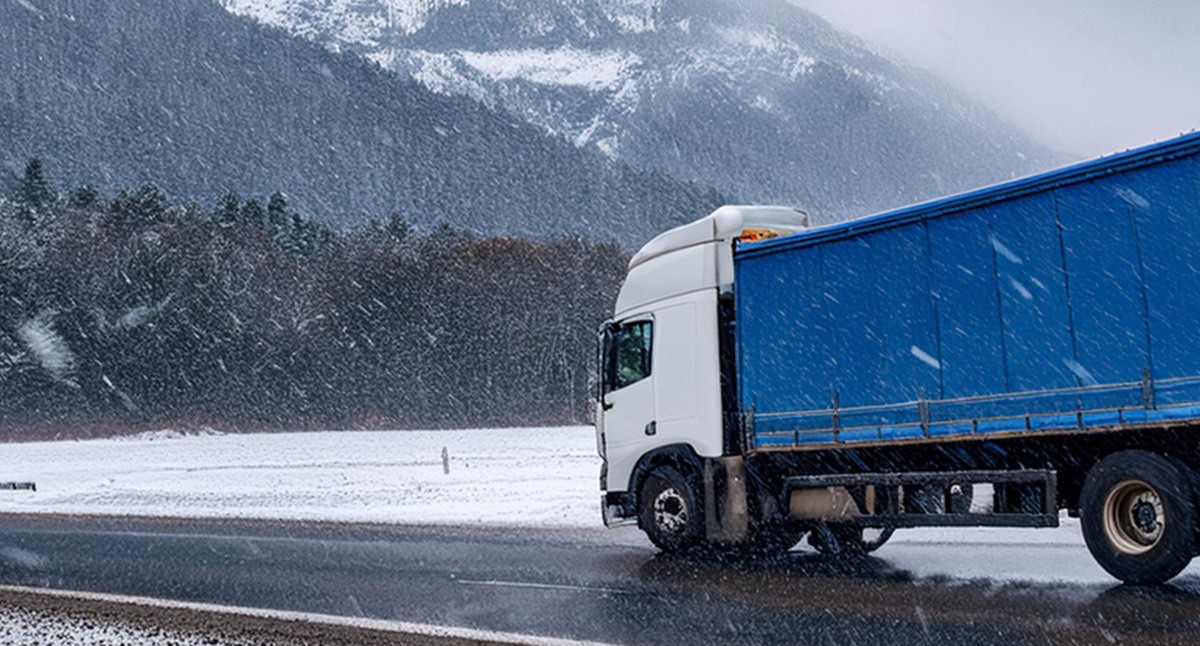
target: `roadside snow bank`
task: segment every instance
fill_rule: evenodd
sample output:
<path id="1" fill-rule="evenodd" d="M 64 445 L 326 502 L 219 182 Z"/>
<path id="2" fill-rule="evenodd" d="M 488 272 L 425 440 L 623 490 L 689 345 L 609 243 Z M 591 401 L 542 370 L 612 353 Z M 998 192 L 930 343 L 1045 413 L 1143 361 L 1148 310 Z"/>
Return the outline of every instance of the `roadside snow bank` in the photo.
<path id="1" fill-rule="evenodd" d="M 242 435 L 155 433 L 120 439 L 0 445 L 0 480 L 35 481 L 37 492 L 0 492 L 0 512 L 259 518 L 417 524 L 473 524 L 599 527 L 598 459 L 590 427 L 440 431 L 328 432 Z M 449 457 L 449 474 L 443 472 L 443 447 Z"/>
<path id="2" fill-rule="evenodd" d="M 203 646 L 216 643 L 210 635 L 145 626 L 139 626 L 108 618 L 97 618 L 80 613 L 41 611 L 5 607 L 0 609 L 0 642 L 12 646 L 38 646 L 53 644 L 60 646 L 124 646 L 160 644 L 171 644 L 179 646 Z M 256 640 L 236 641 L 226 640 L 219 643 L 228 645 L 241 644 L 248 646 L 260 643 Z"/>

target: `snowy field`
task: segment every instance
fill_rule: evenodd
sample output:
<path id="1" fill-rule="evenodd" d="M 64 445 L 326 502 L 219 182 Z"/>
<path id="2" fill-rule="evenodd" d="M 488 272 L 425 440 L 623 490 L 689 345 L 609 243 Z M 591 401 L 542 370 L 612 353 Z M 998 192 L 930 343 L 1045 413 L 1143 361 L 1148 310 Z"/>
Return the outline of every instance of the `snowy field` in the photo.
<path id="1" fill-rule="evenodd" d="M 326 432 L 240 435 L 214 433 L 188 436 L 165 431 L 118 439 L 0 445 L 0 481 L 35 481 L 38 491 L 0 491 L 0 512 L 242 518 L 411 524 L 549 527 L 592 529 L 613 543 L 650 547 L 637 530 L 603 532 L 599 516 L 598 459 L 590 427 L 435 431 Z M 901 530 L 877 555 L 894 565 L 921 577 L 945 576 L 1030 581 L 1111 582 L 1084 548 L 1077 520 L 1065 518 L 1057 529 L 973 528 Z M 442 450 L 448 454 L 449 474 L 443 471 Z M 1186 574 L 1200 577 L 1200 565 L 1193 565 Z"/>
<path id="2" fill-rule="evenodd" d="M 0 445 L 0 481 L 35 481 L 37 492 L 0 491 L 0 512 L 199 517 L 222 517 L 445 525 L 468 524 L 549 527 L 600 527 L 598 477 L 600 464 L 591 427 L 558 427 L 430 431 L 352 431 L 239 435 L 214 433 L 186 435 L 168 430 L 115 439 Z M 926 542 L 1007 542 L 1082 545 L 1077 522 L 1067 518 L 1058 530 L 1028 530 L 1001 528 L 904 530 L 895 540 Z M 444 473 L 442 450 L 448 455 L 449 473 Z"/>
<path id="3" fill-rule="evenodd" d="M 0 491 L 0 512 L 258 518 L 417 524 L 468 524 L 600 527 L 598 480 L 600 463 L 590 427 L 439 431 L 326 432 L 234 435 L 214 434 L 183 436 L 173 432 L 158 432 L 120 439 L 0 445 L 0 481 L 35 481 L 37 492 Z M 449 473 L 443 472 L 443 448 L 449 457 Z"/>

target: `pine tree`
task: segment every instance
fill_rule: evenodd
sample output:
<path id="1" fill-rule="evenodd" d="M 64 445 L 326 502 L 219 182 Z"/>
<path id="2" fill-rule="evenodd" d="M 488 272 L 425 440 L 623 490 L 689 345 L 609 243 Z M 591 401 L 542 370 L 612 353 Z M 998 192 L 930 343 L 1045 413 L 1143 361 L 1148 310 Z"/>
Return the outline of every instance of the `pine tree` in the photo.
<path id="1" fill-rule="evenodd" d="M 68 197 L 68 203 L 70 207 L 82 210 L 88 210 L 96 208 L 99 204 L 100 198 L 98 191 L 89 184 L 85 184 L 73 190 Z"/>
<path id="2" fill-rule="evenodd" d="M 111 201 L 108 209 L 109 217 L 119 231 L 126 233 L 142 230 L 165 220 L 168 204 L 168 199 L 165 193 L 153 184 L 145 184 L 132 193 L 121 190 Z"/>
<path id="3" fill-rule="evenodd" d="M 238 222 L 240 214 L 240 207 L 241 201 L 239 196 L 234 190 L 230 189 L 218 202 L 214 215 L 214 219 L 220 227 L 232 227 Z"/>
<path id="4" fill-rule="evenodd" d="M 266 215 L 260 201 L 256 198 L 252 198 L 247 200 L 242 206 L 240 214 L 240 221 L 246 225 L 258 229 L 262 229 L 265 225 Z"/>
<path id="5" fill-rule="evenodd" d="M 293 213 L 286 231 L 279 239 L 277 243 L 281 249 L 290 253 L 309 256 L 318 254 L 326 250 L 333 245 L 336 238 L 335 232 L 326 224 L 305 218 L 298 213 Z"/>
<path id="6" fill-rule="evenodd" d="M 149 226 L 164 221 L 168 207 L 168 199 L 165 193 L 153 184 L 144 184 L 131 196 L 131 205 L 133 220 L 136 226 L 141 227 Z"/>
<path id="7" fill-rule="evenodd" d="M 19 200 L 22 205 L 36 211 L 41 211 L 53 203 L 57 198 L 57 194 L 46 177 L 41 160 L 35 156 L 27 164 L 20 188 Z"/>
<path id="8" fill-rule="evenodd" d="M 386 230 L 389 239 L 393 245 L 400 245 L 407 241 L 412 232 L 412 227 L 400 212 L 393 212 L 390 217 L 387 225 Z"/>
<path id="9" fill-rule="evenodd" d="M 469 230 L 456 228 L 445 220 L 439 220 L 434 226 L 433 230 L 425 238 L 425 243 L 437 248 L 449 249 L 457 246 L 469 244 L 475 240 L 475 236 Z"/>
<path id="10" fill-rule="evenodd" d="M 269 197 L 267 208 L 267 230 L 273 239 L 277 238 L 286 231 L 288 224 L 288 218 L 287 209 L 288 205 L 286 195 L 280 191 L 276 191 Z"/>
<path id="11" fill-rule="evenodd" d="M 307 227 L 304 219 L 298 212 L 291 215 L 290 221 L 279 241 L 280 248 L 291 253 L 301 254 L 306 251 L 305 236 Z"/>

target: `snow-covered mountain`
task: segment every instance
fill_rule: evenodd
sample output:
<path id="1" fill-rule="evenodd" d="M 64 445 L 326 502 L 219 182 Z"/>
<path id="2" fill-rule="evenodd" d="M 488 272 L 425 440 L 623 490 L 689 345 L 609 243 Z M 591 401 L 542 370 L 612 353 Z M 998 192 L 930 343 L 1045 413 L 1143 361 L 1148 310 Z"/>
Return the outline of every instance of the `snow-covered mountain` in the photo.
<path id="1" fill-rule="evenodd" d="M 227 9 L 317 41 L 333 49 L 358 53 L 389 69 L 409 74 L 434 91 L 467 96 L 506 110 L 557 135 L 639 167 L 714 186 L 744 200 L 793 203 L 832 217 L 843 217 L 1004 179 L 1045 166 L 1053 157 L 1030 140 L 924 73 L 887 60 L 818 18 L 781 0 L 219 0 Z"/>
<path id="2" fill-rule="evenodd" d="M 0 199 L 11 194 L 13 179 L 35 155 L 43 160 L 53 183 L 65 191 L 87 182 L 107 195 L 151 182 L 178 200 L 210 204 L 230 190 L 260 198 L 282 189 L 301 213 L 348 226 L 398 212 L 422 227 L 442 221 L 483 233 L 549 236 L 570 233 L 637 244 L 666 227 L 692 220 L 728 199 L 709 188 L 675 181 L 665 175 L 633 169 L 592 150 L 580 149 L 502 111 L 494 110 L 466 97 L 439 94 L 350 54 L 334 54 L 311 42 L 224 11 L 211 0 L 111 0 L 83 3 L 73 0 L 0 0 L 0 129 Z M 352 16 L 344 6 L 330 15 Z"/>

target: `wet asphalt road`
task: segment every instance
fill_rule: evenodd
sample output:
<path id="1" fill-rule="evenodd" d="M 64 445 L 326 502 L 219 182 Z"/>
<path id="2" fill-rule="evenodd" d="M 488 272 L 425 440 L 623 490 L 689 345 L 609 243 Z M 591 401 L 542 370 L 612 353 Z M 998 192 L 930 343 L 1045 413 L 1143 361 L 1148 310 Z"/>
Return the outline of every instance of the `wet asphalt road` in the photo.
<path id="1" fill-rule="evenodd" d="M 245 521 L 4 517 L 0 519 L 0 582 L 275 609 L 419 622 L 538 635 L 634 644 L 775 643 L 863 644 L 880 643 L 1015 644 L 1036 643 L 1200 643 L 1200 577 L 1192 569 L 1169 586 L 1142 588 L 1118 587 L 1101 576 L 1069 583 L 1022 583 L 1021 568 L 1041 569 L 1056 563 L 1095 575 L 1086 551 L 1067 545 L 907 544 L 897 538 L 874 557 L 846 564 L 801 550 L 776 560 L 717 563 L 658 556 L 634 530 L 558 530 L 349 526 Z M 954 576 L 983 556 L 1004 582 Z"/>

